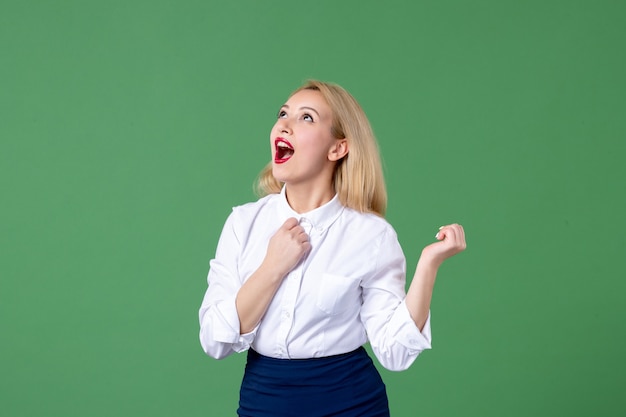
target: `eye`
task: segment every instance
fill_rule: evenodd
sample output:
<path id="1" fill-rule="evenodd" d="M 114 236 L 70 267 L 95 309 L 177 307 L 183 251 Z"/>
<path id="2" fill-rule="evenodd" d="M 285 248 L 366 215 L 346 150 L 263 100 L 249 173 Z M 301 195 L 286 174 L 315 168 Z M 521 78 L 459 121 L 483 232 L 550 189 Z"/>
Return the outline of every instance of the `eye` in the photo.
<path id="1" fill-rule="evenodd" d="M 314 122 L 313 118 L 310 114 L 306 113 L 304 114 L 303 115 L 303 120 L 310 122 Z"/>
<path id="2" fill-rule="evenodd" d="M 286 117 L 287 114 L 286 111 L 282 110 L 281 109 L 278 113 L 278 118 L 282 118 Z"/>

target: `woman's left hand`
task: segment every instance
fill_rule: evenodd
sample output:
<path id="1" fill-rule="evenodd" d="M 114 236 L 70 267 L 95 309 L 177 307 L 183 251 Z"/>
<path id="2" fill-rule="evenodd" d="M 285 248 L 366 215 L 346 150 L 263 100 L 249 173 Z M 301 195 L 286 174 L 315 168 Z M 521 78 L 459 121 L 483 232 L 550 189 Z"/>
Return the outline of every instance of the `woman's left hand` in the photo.
<path id="1" fill-rule="evenodd" d="M 433 243 L 425 247 L 422 253 L 422 258 L 426 258 L 429 259 L 437 264 L 441 264 L 445 260 L 461 252 L 466 249 L 465 233 L 463 227 L 458 224 L 449 224 L 451 225 L 442 226 L 436 236 L 438 242 Z"/>

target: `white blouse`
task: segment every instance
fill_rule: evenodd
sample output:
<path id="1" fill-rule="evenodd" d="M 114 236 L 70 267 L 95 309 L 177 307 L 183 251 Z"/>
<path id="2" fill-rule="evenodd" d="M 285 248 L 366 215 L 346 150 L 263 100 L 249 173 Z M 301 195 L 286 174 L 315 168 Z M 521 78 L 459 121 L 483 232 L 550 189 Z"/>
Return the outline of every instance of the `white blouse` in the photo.
<path id="1" fill-rule="evenodd" d="M 287 203 L 284 187 L 281 193 L 267 196 L 256 202 L 234 208 L 224 226 L 208 275 L 208 287 L 199 312 L 201 345 L 207 354 L 217 359 L 252 348 L 263 355 L 276 358 L 316 358 L 349 352 L 369 341 L 376 356 L 384 367 L 391 370 L 402 370 L 409 367 L 422 350 L 431 348 L 430 315 L 421 333 L 411 318 L 405 304 L 405 259 L 394 230 L 384 219 L 373 214 L 364 214 L 342 206 L 337 196 L 323 206 L 305 214 L 297 214 Z M 283 280 L 259 325 L 250 333 L 240 335 L 240 325 L 235 303 L 238 290 L 260 265 L 265 256 L 269 239 L 289 217 L 296 217 L 309 235 L 311 249 L 299 263 Z"/>

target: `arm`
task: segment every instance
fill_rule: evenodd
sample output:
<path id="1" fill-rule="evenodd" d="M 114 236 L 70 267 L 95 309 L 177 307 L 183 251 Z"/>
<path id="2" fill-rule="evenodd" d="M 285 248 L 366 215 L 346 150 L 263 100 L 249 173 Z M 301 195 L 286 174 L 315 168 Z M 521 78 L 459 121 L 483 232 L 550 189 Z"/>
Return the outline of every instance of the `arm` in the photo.
<path id="1" fill-rule="evenodd" d="M 242 245 L 239 234 L 235 228 L 238 223 L 236 211 L 233 211 L 226 221 L 219 239 L 215 256 L 211 261 L 207 279 L 208 285 L 199 312 L 200 329 L 199 336 L 202 347 L 206 354 L 218 359 L 223 358 L 235 352 L 239 352 L 248 348 L 254 336 L 242 336 L 239 331 L 239 322 L 235 305 L 235 297 L 241 286 L 241 278 L 238 272 L 239 257 Z"/>
<path id="2" fill-rule="evenodd" d="M 248 349 L 256 334 L 254 330 L 262 318 L 282 280 L 310 248 L 308 237 L 295 218 L 288 219 L 270 239 L 266 255 L 261 265 L 245 282 L 238 272 L 239 255 L 241 250 L 241 244 L 235 227 L 239 224 L 234 211 L 226 222 L 219 240 L 215 258 L 211 262 L 208 277 L 208 287 L 199 312 L 200 326 L 200 340 L 204 351 L 213 358 L 221 359 L 235 352 L 240 352 Z"/>
<path id="3" fill-rule="evenodd" d="M 242 286 L 236 297 L 236 306 L 240 324 L 240 330 L 242 334 L 252 331 L 259 323 L 264 315 L 284 277 L 291 271 L 310 248 L 308 237 L 303 229 L 295 218 L 290 218 L 283 224 L 269 242 L 266 256 L 261 265 Z"/>
<path id="4" fill-rule="evenodd" d="M 404 290 L 405 286 L 405 268 L 404 257 L 396 236 L 391 229 L 382 235 L 375 258 L 379 260 L 373 273 L 363 284 L 363 302 L 361 310 L 361 318 L 366 329 L 373 350 L 382 365 L 389 370 L 399 371 L 408 368 L 422 351 L 431 347 L 431 339 L 429 319 L 430 304 L 436 273 L 439 266 L 452 252 L 448 250 L 451 240 L 445 238 L 452 233 L 442 228 L 437 238 L 441 240 L 424 249 L 416 270 L 416 274 L 407 294 Z"/>
<path id="5" fill-rule="evenodd" d="M 417 265 L 415 274 L 406 297 L 406 304 L 410 314 L 418 329 L 423 330 L 425 324 L 429 315 L 432 296 L 435 281 L 438 270 L 443 261 L 456 254 L 464 250 L 466 246 L 464 231 L 461 225 L 455 224 L 441 227 L 439 232 L 436 236 L 438 241 L 424 248 Z"/>

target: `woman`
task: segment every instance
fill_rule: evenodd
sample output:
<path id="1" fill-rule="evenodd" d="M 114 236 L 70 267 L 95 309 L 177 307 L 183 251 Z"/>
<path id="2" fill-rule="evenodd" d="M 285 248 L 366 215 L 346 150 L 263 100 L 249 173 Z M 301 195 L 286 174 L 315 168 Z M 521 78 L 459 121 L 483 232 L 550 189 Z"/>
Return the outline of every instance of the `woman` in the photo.
<path id="1" fill-rule="evenodd" d="M 368 340 L 381 365 L 392 370 L 407 369 L 423 349 L 430 348 L 430 304 L 437 270 L 444 260 L 465 249 L 464 230 L 459 224 L 444 225 L 437 234 L 437 241 L 423 249 L 409 291 L 405 294 L 405 259 L 393 229 L 383 218 L 386 206 L 386 192 L 378 149 L 370 124 L 360 106 L 350 94 L 337 85 L 312 80 L 294 92 L 280 109 L 270 136 L 272 160 L 259 177 L 260 200 L 233 209 L 224 226 L 208 276 L 209 285 L 199 312 L 201 345 L 207 354 L 219 360 L 235 352 L 248 351 L 248 359 L 240 393 L 239 416 L 268 416 L 389 416 L 385 386 L 363 346 Z"/>

